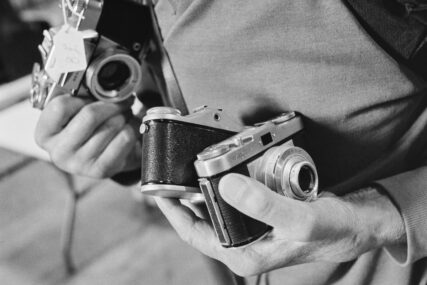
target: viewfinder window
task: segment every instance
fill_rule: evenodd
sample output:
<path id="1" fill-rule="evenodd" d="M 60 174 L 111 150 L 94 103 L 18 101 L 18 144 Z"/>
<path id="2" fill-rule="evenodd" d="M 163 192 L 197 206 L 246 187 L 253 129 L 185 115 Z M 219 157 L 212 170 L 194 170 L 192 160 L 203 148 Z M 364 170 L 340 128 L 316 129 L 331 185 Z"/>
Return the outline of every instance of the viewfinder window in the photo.
<path id="1" fill-rule="evenodd" d="M 267 133 L 267 134 L 261 136 L 261 141 L 264 147 L 265 146 L 269 144 L 273 141 L 271 133 Z"/>

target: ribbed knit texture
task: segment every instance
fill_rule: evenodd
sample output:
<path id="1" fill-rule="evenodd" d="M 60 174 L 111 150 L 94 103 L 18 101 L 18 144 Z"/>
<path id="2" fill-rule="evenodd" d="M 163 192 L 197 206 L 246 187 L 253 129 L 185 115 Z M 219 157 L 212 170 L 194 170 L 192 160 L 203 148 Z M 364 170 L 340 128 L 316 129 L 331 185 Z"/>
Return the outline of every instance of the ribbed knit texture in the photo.
<path id="1" fill-rule="evenodd" d="M 391 150 L 425 109 L 426 85 L 416 76 L 393 61 L 366 33 L 342 2 L 335 0 L 310 1 L 272 0 L 257 1 L 253 0 L 160 0 L 156 9 L 167 48 L 189 109 L 202 105 L 219 108 L 248 124 L 270 118 L 286 110 L 299 111 L 305 118 L 308 149 L 319 169 L 322 187 L 328 187 L 348 179 Z M 288 284 L 365 284 L 399 284 L 426 284 L 427 242 L 427 213 L 423 206 L 427 203 L 426 170 L 420 168 L 400 176 L 387 178 L 380 182 L 401 209 L 408 231 L 408 249 L 403 247 L 394 259 L 381 249 L 364 254 L 356 260 L 342 264 L 321 262 L 290 267 L 275 271 L 272 275 L 272 285 L 277 275 Z M 417 161 L 413 157 L 401 164 L 401 173 L 415 166 Z M 349 187 L 336 193 L 341 195 L 353 190 Z M 409 148 L 421 138 L 415 137 L 408 144 Z M 385 177 L 374 175 L 373 181 Z M 384 168 L 383 173 L 396 174 Z M 396 260 L 407 265 L 402 267 Z"/>
<path id="2" fill-rule="evenodd" d="M 427 166 L 419 169 L 382 180 L 378 182 L 391 196 L 399 208 L 404 219 L 407 235 L 407 246 L 403 247 L 399 246 L 387 248 L 390 254 L 402 265 L 407 266 L 413 262 L 427 255 L 427 228 L 426 224 L 427 210 L 426 204 L 427 182 Z"/>

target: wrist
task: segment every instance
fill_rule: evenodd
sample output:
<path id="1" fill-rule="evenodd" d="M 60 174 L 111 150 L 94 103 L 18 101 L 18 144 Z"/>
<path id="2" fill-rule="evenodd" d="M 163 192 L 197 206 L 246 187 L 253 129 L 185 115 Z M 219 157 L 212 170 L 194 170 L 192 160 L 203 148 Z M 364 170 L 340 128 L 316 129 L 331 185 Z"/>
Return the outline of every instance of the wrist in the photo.
<path id="1" fill-rule="evenodd" d="M 373 248 L 381 247 L 399 244 L 406 242 L 406 234 L 403 219 L 398 209 L 388 195 L 379 187 L 375 185 L 373 185 L 349 194 L 343 197 L 345 201 L 349 202 L 355 213 L 357 213 L 357 219 L 359 222 L 359 231 L 364 238 L 371 241 Z"/>

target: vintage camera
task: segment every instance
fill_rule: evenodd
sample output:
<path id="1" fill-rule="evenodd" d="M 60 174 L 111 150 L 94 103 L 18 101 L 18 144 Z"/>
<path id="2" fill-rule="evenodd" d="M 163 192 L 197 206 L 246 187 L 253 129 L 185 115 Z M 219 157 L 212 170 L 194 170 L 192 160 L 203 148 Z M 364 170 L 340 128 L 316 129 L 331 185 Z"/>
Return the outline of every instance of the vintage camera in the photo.
<path id="1" fill-rule="evenodd" d="M 198 183 L 198 177 L 194 167 L 194 162 L 197 158 L 197 154 L 207 147 L 232 136 L 243 129 L 242 125 L 229 117 L 220 109 L 212 109 L 204 106 L 195 110 L 190 115 L 182 116 L 179 110 L 168 107 L 156 107 L 148 110 L 141 126 L 141 131 L 143 135 L 142 152 L 141 189 L 142 193 L 151 195 L 197 201 L 203 200 Z"/>
<path id="2" fill-rule="evenodd" d="M 312 159 L 306 151 L 293 144 L 300 139 L 303 128 L 302 119 L 293 112 L 289 112 L 272 120 L 259 124 L 221 142 L 209 147 L 197 155 L 198 159 L 195 162 L 195 167 L 199 177 L 200 186 L 205 198 L 209 213 L 219 240 L 224 247 L 236 247 L 248 244 L 264 236 L 272 227 L 249 217 L 227 204 L 221 197 L 218 187 L 220 179 L 228 173 L 238 173 L 252 177 L 266 185 L 272 190 L 285 196 L 300 200 L 309 201 L 317 198 L 318 184 L 318 177 L 316 168 Z"/>
<path id="3" fill-rule="evenodd" d="M 123 0 L 62 0 L 66 25 L 43 32 L 45 37 L 39 48 L 43 61 L 43 70 L 37 62 L 34 67 L 31 100 L 35 108 L 43 109 L 48 102 L 56 96 L 67 93 L 76 94 L 89 93 L 99 100 L 110 102 L 118 102 L 138 93 L 141 88 L 142 82 L 141 62 L 151 50 L 156 49 L 156 45 L 159 41 L 158 36 L 153 29 L 153 9 L 151 1 L 139 1 Z M 78 54 L 79 41 L 83 41 L 82 46 L 85 65 L 73 71 L 73 65 L 81 61 Z"/>

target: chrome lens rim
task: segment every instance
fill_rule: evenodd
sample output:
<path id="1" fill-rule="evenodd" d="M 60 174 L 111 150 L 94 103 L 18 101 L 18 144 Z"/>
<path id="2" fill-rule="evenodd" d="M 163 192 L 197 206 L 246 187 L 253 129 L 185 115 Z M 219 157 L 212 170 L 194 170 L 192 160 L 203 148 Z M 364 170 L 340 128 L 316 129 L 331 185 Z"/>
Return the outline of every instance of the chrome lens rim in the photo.
<path id="1" fill-rule="evenodd" d="M 293 146 L 291 141 L 288 143 L 282 144 L 281 146 L 273 147 L 267 150 L 258 162 L 255 169 L 254 177 L 272 190 L 287 197 L 288 197 L 300 200 L 309 201 L 317 198 L 318 186 L 318 176 L 316 168 L 312 159 L 306 151 L 301 148 Z M 301 171 L 307 169 L 310 171 L 310 182 L 309 189 L 302 189 L 300 180 Z"/>
<path id="2" fill-rule="evenodd" d="M 318 181 L 317 172 L 313 164 L 308 161 L 301 161 L 295 163 L 291 168 L 289 176 L 289 182 L 292 190 L 294 194 L 298 197 L 302 199 L 310 198 L 314 195 L 317 195 Z M 308 182 L 308 186 L 305 187 L 306 182 Z M 304 181 L 308 178 L 309 181 Z M 307 175 L 308 177 L 303 177 Z"/>
<path id="3" fill-rule="evenodd" d="M 86 83 L 93 96 L 102 101 L 111 102 L 119 102 L 125 100 L 131 96 L 136 95 L 136 91 L 142 80 L 142 74 L 140 64 L 134 57 L 124 53 L 118 53 L 112 54 L 108 53 L 93 62 L 88 68 L 86 75 Z M 116 90 L 106 90 L 101 84 L 98 76 L 103 67 L 112 62 L 119 62 L 124 64 L 129 69 L 130 73 L 129 77 L 121 87 Z"/>

